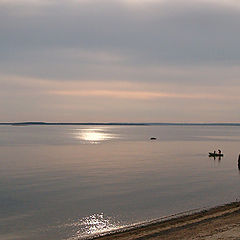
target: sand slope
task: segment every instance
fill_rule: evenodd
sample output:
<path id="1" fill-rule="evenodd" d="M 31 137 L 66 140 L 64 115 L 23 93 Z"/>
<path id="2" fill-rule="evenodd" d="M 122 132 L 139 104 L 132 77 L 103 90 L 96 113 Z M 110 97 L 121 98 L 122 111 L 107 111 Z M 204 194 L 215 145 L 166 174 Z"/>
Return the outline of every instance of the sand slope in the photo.
<path id="1" fill-rule="evenodd" d="M 95 238 L 95 239 L 108 240 L 116 239 L 119 240 L 154 240 L 152 239 L 171 240 L 175 239 L 194 240 L 240 240 L 240 202 L 236 202 L 229 204 L 186 216 L 180 217 L 162 222 L 155 223 L 144 226 L 130 230 L 125 230 L 125 231 Z"/>

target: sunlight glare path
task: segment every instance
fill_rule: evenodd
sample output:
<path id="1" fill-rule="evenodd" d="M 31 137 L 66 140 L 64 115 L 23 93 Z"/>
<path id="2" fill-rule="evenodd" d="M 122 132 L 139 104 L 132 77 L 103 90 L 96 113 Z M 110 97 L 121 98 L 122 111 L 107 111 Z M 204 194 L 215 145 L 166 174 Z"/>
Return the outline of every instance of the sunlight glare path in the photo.
<path id="1" fill-rule="evenodd" d="M 110 217 L 104 216 L 104 214 L 103 213 L 97 214 L 97 213 L 75 221 L 67 225 L 72 227 L 75 229 L 75 233 L 69 240 L 81 239 L 86 237 L 100 235 L 104 233 L 112 231 L 124 226 L 120 224 L 121 223 L 117 221 Z"/>
<path id="2" fill-rule="evenodd" d="M 98 143 L 103 141 L 110 140 L 115 138 L 117 137 L 113 134 L 107 133 L 105 129 L 101 128 L 92 128 L 90 129 L 77 129 L 77 130 L 74 134 L 76 139 L 77 139 L 88 142 L 93 143 Z"/>

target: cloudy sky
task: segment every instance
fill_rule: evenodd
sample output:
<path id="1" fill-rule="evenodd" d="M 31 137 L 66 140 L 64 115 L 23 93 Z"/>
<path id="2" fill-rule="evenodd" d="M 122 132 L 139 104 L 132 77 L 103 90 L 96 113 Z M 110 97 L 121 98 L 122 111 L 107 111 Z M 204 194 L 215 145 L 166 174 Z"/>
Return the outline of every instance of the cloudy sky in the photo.
<path id="1" fill-rule="evenodd" d="M 91 122 L 240 122 L 240 0 L 234 0 L 0 0 L 0 122 L 21 121 Z"/>

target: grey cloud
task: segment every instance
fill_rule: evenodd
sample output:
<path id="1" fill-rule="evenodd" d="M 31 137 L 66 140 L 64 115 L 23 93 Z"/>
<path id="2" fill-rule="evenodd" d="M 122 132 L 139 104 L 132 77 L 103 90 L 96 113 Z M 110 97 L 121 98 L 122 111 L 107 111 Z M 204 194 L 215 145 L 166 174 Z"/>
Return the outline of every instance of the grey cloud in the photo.
<path id="1" fill-rule="evenodd" d="M 191 5 L 189 1 L 178 3 L 151 3 L 144 9 L 130 9 L 124 4 L 119 1 L 97 1 L 94 3 L 91 1 L 85 1 L 79 4 L 69 1 L 52 1 L 52 4 L 40 6 L 19 6 L 9 6 L 1 9 L 1 46 L 32 49 L 30 48 L 75 47 L 97 49 L 118 50 L 135 53 L 139 52 L 157 58 L 165 60 L 180 60 L 183 56 L 188 59 L 193 59 L 193 55 L 200 58 L 212 60 L 220 58 L 214 50 L 223 50 L 222 47 L 227 49 L 225 54 L 238 59 L 239 57 L 233 50 L 240 39 L 240 34 L 238 30 L 240 18 L 240 10 L 211 4 L 203 4 L 199 2 Z M 213 49 L 210 53 L 208 49 Z M 32 11 L 37 13 L 33 15 Z"/>
<path id="2" fill-rule="evenodd" d="M 130 80 L 145 80 L 147 76 L 138 74 L 136 69 L 146 69 L 146 73 L 149 67 L 176 66 L 210 65 L 217 66 L 231 66 L 240 64 L 240 50 L 239 46 L 240 38 L 239 24 L 240 20 L 240 8 L 211 2 L 195 1 L 158 1 L 139 6 L 128 5 L 123 1 L 112 1 L 108 0 L 96 1 L 43 1 L 39 4 L 27 2 L 19 4 L 7 3 L 0 3 L 0 71 L 5 74 L 10 73 L 40 77 L 60 79 L 89 79 L 93 78 L 114 79 L 128 78 Z M 149 73 L 148 80 L 159 81 L 170 81 L 175 80 L 170 77 L 159 75 L 153 76 Z M 108 61 L 98 58 L 99 51 L 120 59 L 116 61 L 111 59 Z M 87 52 L 92 53 L 92 58 L 85 58 Z"/>

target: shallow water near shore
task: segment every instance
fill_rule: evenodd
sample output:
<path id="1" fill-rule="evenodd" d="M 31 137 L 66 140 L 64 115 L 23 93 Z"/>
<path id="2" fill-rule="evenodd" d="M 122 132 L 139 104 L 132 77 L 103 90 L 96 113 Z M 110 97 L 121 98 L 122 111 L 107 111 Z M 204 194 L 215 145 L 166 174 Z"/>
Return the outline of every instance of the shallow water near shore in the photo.
<path id="1" fill-rule="evenodd" d="M 111 230 L 139 222 L 146 221 L 197 208 L 209 207 L 240 199 L 239 188 L 240 176 L 237 164 L 240 139 L 240 128 L 235 126 L 60 126 L 0 126 L 0 239 L 28 240 L 53 239 L 76 239 L 98 233 Z M 224 157 L 220 159 L 209 158 L 207 152 L 220 149 L 224 152 Z M 157 141 L 150 141 L 149 137 L 157 137 Z"/>

